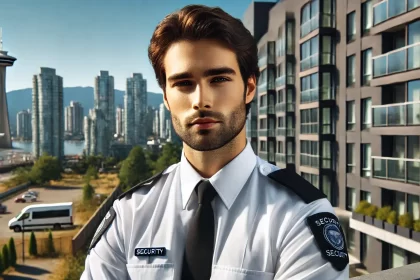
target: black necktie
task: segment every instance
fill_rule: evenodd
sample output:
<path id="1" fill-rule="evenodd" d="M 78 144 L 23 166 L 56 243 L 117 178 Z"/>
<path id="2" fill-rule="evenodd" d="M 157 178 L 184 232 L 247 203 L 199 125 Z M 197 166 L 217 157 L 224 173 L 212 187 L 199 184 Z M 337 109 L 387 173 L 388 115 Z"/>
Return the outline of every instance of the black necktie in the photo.
<path id="1" fill-rule="evenodd" d="M 211 203 L 217 193 L 209 181 L 202 181 L 196 186 L 196 190 L 198 198 L 198 207 L 190 223 L 189 229 L 187 234 L 183 267 L 181 280 L 209 280 L 211 276 L 213 251 L 214 251 L 214 215 Z"/>

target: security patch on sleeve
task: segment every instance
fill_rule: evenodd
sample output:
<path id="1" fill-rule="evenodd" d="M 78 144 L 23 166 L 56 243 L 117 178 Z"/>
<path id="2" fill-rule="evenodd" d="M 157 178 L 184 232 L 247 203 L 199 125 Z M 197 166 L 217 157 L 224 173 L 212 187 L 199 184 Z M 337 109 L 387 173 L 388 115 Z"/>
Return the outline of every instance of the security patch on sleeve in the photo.
<path id="1" fill-rule="evenodd" d="M 88 255 L 90 251 L 90 250 L 94 248 L 99 241 L 101 237 L 103 234 L 112 223 L 115 217 L 116 217 L 116 213 L 112 206 L 111 207 L 106 215 L 100 224 L 93 238 L 90 246 L 88 250 Z"/>
<path id="2" fill-rule="evenodd" d="M 338 219 L 333 213 L 327 212 L 321 212 L 308 217 L 307 222 L 313 234 L 316 241 L 317 245 L 321 251 L 324 258 L 329 261 L 336 270 L 341 271 L 346 267 L 349 262 L 349 260 L 346 243 L 344 238 L 344 234 Z"/>

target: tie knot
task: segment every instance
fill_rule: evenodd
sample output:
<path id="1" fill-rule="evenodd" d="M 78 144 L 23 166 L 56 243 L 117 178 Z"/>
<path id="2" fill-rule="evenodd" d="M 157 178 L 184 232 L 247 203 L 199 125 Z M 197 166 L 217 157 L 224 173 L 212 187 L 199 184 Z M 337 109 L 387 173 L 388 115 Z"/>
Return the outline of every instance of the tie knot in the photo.
<path id="1" fill-rule="evenodd" d="M 198 203 L 201 204 L 208 204 L 213 200 L 217 193 L 216 192 L 210 181 L 206 180 L 204 180 L 199 183 L 196 188 L 198 199 Z"/>

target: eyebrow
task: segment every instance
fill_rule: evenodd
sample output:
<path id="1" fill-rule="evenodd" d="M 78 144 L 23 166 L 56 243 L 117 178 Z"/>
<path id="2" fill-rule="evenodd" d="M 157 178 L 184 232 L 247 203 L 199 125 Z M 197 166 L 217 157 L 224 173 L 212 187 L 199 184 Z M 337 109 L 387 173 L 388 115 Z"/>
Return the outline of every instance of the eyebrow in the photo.
<path id="1" fill-rule="evenodd" d="M 218 68 L 214 68 L 206 70 L 205 70 L 203 74 L 205 78 L 206 77 L 213 76 L 225 74 L 232 75 L 236 75 L 236 74 L 235 70 L 229 67 L 222 67 Z M 191 78 L 194 76 L 189 72 L 181 72 L 183 73 L 178 73 L 174 74 L 169 77 L 168 76 L 168 81 L 173 81 L 183 79 Z"/>

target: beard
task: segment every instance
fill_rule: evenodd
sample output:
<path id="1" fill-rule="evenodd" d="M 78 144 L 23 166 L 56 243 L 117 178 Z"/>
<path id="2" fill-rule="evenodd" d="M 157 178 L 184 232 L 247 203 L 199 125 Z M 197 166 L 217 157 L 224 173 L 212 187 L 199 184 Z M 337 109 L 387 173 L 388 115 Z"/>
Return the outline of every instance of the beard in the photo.
<path id="1" fill-rule="evenodd" d="M 171 114 L 171 117 L 175 132 L 186 145 L 197 151 L 210 151 L 218 149 L 230 143 L 243 129 L 246 123 L 246 107 L 245 103 L 240 103 L 227 117 L 220 113 L 209 111 L 199 111 L 195 115 L 188 118 L 183 125 L 180 119 Z M 196 118 L 203 118 L 205 117 L 211 117 L 221 122 L 215 125 L 217 126 L 210 129 L 204 129 L 198 130 L 194 129 L 192 125 L 190 125 L 191 121 Z"/>

